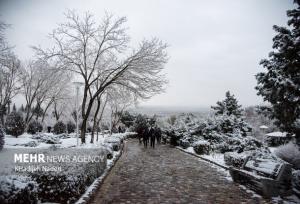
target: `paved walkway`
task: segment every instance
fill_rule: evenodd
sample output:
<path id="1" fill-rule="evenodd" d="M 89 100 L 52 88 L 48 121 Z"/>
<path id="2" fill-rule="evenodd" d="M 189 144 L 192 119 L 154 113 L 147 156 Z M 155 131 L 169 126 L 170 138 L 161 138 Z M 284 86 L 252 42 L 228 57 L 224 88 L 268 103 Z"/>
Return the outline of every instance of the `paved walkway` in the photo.
<path id="1" fill-rule="evenodd" d="M 91 203 L 97 204 L 102 203 L 194 203 L 264 203 L 258 198 L 253 198 L 252 195 L 243 190 L 236 184 L 224 178 L 224 175 L 209 164 L 200 160 L 197 158 L 165 145 L 161 145 L 154 149 L 146 149 L 135 140 L 128 140 L 124 148 L 124 152 L 107 177 Z"/>

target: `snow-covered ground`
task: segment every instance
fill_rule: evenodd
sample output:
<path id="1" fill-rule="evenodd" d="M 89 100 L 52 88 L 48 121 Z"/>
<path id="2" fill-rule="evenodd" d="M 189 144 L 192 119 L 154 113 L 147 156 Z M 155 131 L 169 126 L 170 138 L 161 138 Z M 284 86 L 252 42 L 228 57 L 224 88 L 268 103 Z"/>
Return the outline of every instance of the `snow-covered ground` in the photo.
<path id="1" fill-rule="evenodd" d="M 202 157 L 215 162 L 216 163 L 217 163 L 223 166 L 226 166 L 224 159 L 224 154 L 218 153 L 213 153 L 209 155 L 202 155 Z"/>
<path id="2" fill-rule="evenodd" d="M 74 203 L 82 193 L 82 189 L 92 189 L 95 184 L 101 180 L 103 174 L 107 173 L 108 169 L 112 167 L 118 155 L 120 155 L 120 149 L 115 149 L 116 146 L 121 146 L 121 142 L 130 135 L 135 133 L 128 133 L 106 134 L 100 134 L 97 142 L 95 137 L 94 144 L 90 144 L 91 134 L 86 134 L 86 143 L 82 145 L 79 138 L 79 144 L 77 147 L 77 139 L 75 134 L 65 134 L 57 135 L 50 133 L 40 133 L 33 135 L 25 133 L 17 138 L 7 135 L 5 137 L 5 145 L 0 154 L 0 194 L 5 193 L 5 197 L 0 197 L 0 203 L 5 202 L 9 199 L 18 199 L 18 196 L 25 196 L 22 194 L 29 194 L 30 198 L 27 195 L 25 202 L 31 202 L 38 197 L 42 202 L 49 201 L 54 198 L 54 201 L 59 202 L 55 198 L 64 199 L 62 202 L 69 201 Z M 46 163 L 34 162 L 27 163 L 21 162 L 21 164 L 14 162 L 15 154 L 42 154 L 47 157 L 60 158 L 84 158 L 89 159 L 94 157 L 101 160 L 98 162 L 78 160 L 69 162 L 70 160 Z M 23 169 L 28 167 L 39 168 L 38 172 L 29 170 L 23 171 L 17 171 L 18 165 Z M 40 170 L 45 167 L 55 167 L 63 169 L 56 171 L 48 171 Z M 61 181 L 60 187 L 56 186 L 53 182 L 48 182 L 47 179 Z M 64 195 L 65 189 L 71 188 L 73 192 L 69 192 L 69 195 Z M 58 196 L 46 196 L 53 193 Z M 39 192 L 45 192 L 42 196 Z M 111 157 L 107 156 L 111 153 Z"/>
<path id="3" fill-rule="evenodd" d="M 228 166 L 225 163 L 224 158 L 224 154 L 220 153 L 214 153 L 212 152 L 211 154 L 207 155 L 205 154 L 201 155 L 201 157 L 216 163 L 223 166 Z M 189 147 L 185 149 L 181 148 L 179 149 L 183 149 L 181 150 L 191 153 L 196 154 L 196 153 L 193 148 L 194 147 Z"/>
<path id="4" fill-rule="evenodd" d="M 4 148 L 14 148 L 12 149 L 19 148 L 48 148 L 54 145 L 52 144 L 47 144 L 43 142 L 41 142 L 37 139 L 32 139 L 33 135 L 26 133 L 24 133 L 17 138 L 13 136 L 9 135 L 5 135 L 5 143 Z M 62 138 L 58 140 L 62 143 L 58 144 L 55 144 L 56 147 L 61 148 L 72 148 L 70 147 L 79 148 L 93 148 L 98 147 L 102 145 L 105 138 L 111 136 L 108 134 L 99 134 L 98 139 L 98 141 L 96 141 L 96 134 L 95 137 L 94 142 L 92 145 L 90 142 L 91 138 L 91 134 L 86 134 L 86 143 L 81 145 L 81 141 L 78 137 L 79 144 L 77 147 L 77 139 L 75 133 L 68 134 L 68 138 Z M 52 133 L 40 133 L 46 136 L 52 137 L 56 137 L 57 136 Z M 36 142 L 38 146 L 33 146 L 25 145 L 31 142 Z M 117 135 L 119 134 L 115 134 L 113 135 Z"/>

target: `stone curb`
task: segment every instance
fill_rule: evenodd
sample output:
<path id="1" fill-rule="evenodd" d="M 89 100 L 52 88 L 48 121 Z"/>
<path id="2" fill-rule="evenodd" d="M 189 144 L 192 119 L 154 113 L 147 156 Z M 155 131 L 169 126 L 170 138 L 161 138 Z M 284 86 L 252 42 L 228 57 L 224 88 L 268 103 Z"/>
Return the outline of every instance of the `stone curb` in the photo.
<path id="1" fill-rule="evenodd" d="M 105 170 L 102 175 L 95 180 L 89 187 L 91 186 L 95 186 L 94 187 L 89 193 L 85 194 L 84 194 L 74 203 L 77 204 L 88 204 L 94 197 L 96 193 L 99 189 L 110 172 L 123 153 L 125 144 L 125 138 L 122 144 L 121 143 L 121 148 L 119 154 L 117 154 L 115 158 L 113 160 L 110 166 L 106 169 Z"/>
<path id="2" fill-rule="evenodd" d="M 226 170 L 229 170 L 229 167 L 227 167 L 215 162 L 208 159 L 200 156 L 194 153 L 185 151 L 185 150 L 179 147 L 174 147 L 177 149 L 183 152 L 191 155 L 206 161 L 213 164 L 218 166 Z"/>

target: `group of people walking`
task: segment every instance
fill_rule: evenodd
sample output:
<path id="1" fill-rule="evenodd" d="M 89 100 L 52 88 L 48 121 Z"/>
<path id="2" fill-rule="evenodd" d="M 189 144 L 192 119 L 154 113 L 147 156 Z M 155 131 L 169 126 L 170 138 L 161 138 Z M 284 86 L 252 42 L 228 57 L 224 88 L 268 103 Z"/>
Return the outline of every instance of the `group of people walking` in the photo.
<path id="1" fill-rule="evenodd" d="M 148 147 L 149 140 L 150 142 L 150 146 L 153 148 L 155 148 L 155 139 L 158 144 L 161 142 L 161 130 L 157 127 L 150 126 L 150 127 L 144 129 L 142 136 L 140 139 L 140 144 L 142 139 L 145 149 L 146 148 Z"/>

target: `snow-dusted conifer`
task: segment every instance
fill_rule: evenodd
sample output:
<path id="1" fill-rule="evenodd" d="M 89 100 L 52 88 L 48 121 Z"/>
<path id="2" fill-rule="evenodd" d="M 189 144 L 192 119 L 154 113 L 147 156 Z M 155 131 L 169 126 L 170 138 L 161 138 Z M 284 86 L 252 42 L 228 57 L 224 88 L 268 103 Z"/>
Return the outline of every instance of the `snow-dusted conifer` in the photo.
<path id="1" fill-rule="evenodd" d="M 5 124 L 5 130 L 7 134 L 12 135 L 16 137 L 17 137 L 22 134 L 23 134 L 25 127 L 24 121 L 22 115 L 19 113 L 15 111 L 13 111 L 7 116 Z"/>
<path id="2" fill-rule="evenodd" d="M 226 93 L 226 98 L 222 101 L 218 101 L 216 106 L 214 106 L 210 107 L 216 111 L 215 114 L 218 115 L 223 115 L 225 114 L 231 116 L 229 115 L 233 115 L 239 117 L 243 114 L 242 113 L 241 105 L 239 105 L 237 100 L 234 96 L 233 94 L 232 96 L 228 90 Z"/>
<path id="3" fill-rule="evenodd" d="M 269 59 L 264 59 L 259 63 L 268 71 L 259 73 L 256 75 L 257 83 L 256 89 L 258 90 L 258 95 L 261 95 L 265 101 L 271 102 L 272 108 L 271 117 L 275 119 L 277 124 L 283 130 L 292 133 L 296 133 L 297 137 L 300 138 L 299 131 L 300 127 L 297 127 L 296 122 L 300 117 L 300 38 L 300 5 L 299 1 L 295 1 L 297 8 L 287 11 L 287 15 L 289 18 L 288 23 L 288 27 L 280 27 L 275 25 L 273 28 L 277 33 L 273 39 L 273 51 L 269 53 Z"/>
<path id="4" fill-rule="evenodd" d="M 55 134 L 61 134 L 66 132 L 66 125 L 61 121 L 59 121 L 54 125 L 53 130 Z"/>

